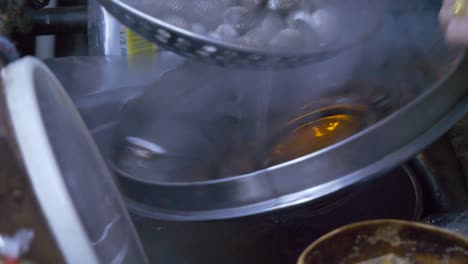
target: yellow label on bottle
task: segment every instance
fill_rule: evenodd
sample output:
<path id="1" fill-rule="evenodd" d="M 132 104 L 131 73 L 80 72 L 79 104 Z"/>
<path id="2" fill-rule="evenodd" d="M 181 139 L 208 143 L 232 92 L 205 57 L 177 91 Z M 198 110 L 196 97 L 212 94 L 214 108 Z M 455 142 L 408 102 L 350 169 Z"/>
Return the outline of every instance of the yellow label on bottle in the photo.
<path id="1" fill-rule="evenodd" d="M 127 36 L 128 54 L 129 57 L 137 56 L 142 55 L 155 55 L 157 50 L 156 46 L 139 35 L 135 33 L 128 29 L 126 31 Z"/>

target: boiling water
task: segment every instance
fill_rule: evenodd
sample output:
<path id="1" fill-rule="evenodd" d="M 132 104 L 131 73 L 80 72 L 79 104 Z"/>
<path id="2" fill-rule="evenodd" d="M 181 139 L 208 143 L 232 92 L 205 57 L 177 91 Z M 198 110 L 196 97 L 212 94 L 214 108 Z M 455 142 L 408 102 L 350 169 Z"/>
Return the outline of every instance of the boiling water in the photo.
<path id="1" fill-rule="evenodd" d="M 270 157 L 269 165 L 279 164 L 311 153 L 329 146 L 342 140 L 358 132 L 362 127 L 362 121 L 350 115 L 344 114 L 340 114 L 319 119 L 302 125 L 286 135 L 282 141 L 276 145 L 274 147 Z"/>

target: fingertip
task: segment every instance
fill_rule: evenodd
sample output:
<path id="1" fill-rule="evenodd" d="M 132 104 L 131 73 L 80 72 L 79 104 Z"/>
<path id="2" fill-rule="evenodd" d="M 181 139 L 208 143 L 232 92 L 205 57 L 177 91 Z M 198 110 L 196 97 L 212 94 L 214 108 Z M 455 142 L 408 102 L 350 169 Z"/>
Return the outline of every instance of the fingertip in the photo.
<path id="1" fill-rule="evenodd" d="M 463 17 L 465 18 L 455 18 L 450 21 L 447 27 L 446 33 L 445 36 L 446 42 L 450 45 L 455 46 L 459 46 L 468 47 L 468 18 Z"/>

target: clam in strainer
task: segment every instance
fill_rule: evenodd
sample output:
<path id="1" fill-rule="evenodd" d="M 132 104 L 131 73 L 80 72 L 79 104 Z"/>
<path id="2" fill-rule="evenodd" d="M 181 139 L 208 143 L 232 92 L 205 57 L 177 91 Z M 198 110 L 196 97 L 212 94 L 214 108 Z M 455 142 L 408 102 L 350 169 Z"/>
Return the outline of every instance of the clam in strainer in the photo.
<path id="1" fill-rule="evenodd" d="M 322 60 L 330 57 L 347 48 L 360 42 L 376 30 L 383 19 L 386 0 L 189 0 L 99 0 L 104 7 L 125 25 L 161 47 L 188 57 L 196 57 L 204 61 L 224 66 L 250 66 L 264 68 L 273 68 L 293 66 Z"/>

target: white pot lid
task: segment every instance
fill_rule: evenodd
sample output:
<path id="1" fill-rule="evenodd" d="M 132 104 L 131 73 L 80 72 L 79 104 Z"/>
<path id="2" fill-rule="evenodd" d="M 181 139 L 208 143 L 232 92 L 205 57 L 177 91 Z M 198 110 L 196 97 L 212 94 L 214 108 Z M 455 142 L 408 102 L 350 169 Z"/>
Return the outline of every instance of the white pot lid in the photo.
<path id="1" fill-rule="evenodd" d="M 108 169 L 79 114 L 59 82 L 46 66 L 36 58 L 28 57 L 12 63 L 2 70 L 1 75 L 3 85 L 0 105 L 4 105 L 3 113 L 9 141 L 22 163 L 30 179 L 33 189 L 51 230 L 67 263 L 148 263 L 120 194 Z"/>

